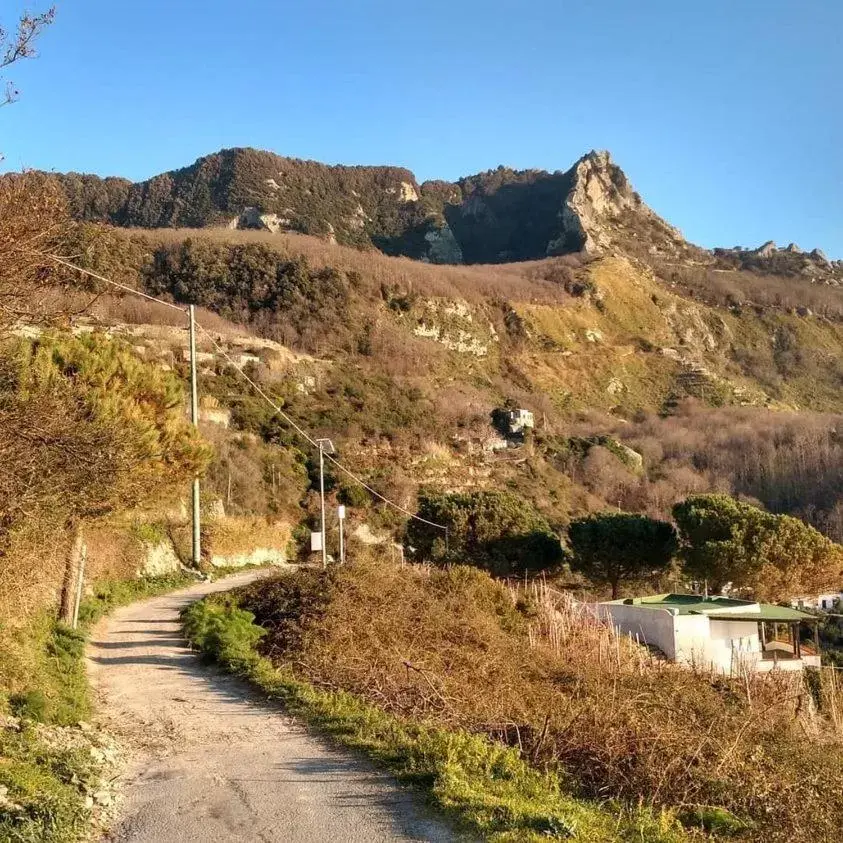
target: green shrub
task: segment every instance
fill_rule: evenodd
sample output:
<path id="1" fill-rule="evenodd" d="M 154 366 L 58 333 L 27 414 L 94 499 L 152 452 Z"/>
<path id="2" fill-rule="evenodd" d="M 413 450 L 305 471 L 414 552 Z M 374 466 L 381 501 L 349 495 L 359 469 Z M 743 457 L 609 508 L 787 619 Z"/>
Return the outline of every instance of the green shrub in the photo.
<path id="1" fill-rule="evenodd" d="M 561 544 L 546 520 L 527 499 L 511 492 L 493 491 L 480 491 L 467 493 L 444 493 L 424 492 L 419 495 L 419 516 L 427 521 L 447 527 L 447 532 L 417 520 L 410 522 L 407 531 L 408 544 L 416 548 L 418 559 L 444 563 L 471 564 L 488 570 L 498 576 L 519 575 L 551 569 L 562 561 L 563 555 Z"/>
<path id="2" fill-rule="evenodd" d="M 255 615 L 226 602 L 219 604 L 209 604 L 209 608 L 203 611 L 198 608 L 201 604 L 192 604 L 183 615 L 183 619 L 186 633 L 191 640 L 201 641 L 203 650 L 220 661 L 228 665 L 237 672 L 242 672 L 253 666 L 259 657 L 254 648 L 266 631 L 253 623 Z"/>
<path id="3" fill-rule="evenodd" d="M 48 702 L 43 690 L 36 689 L 10 695 L 8 702 L 9 710 L 15 716 L 42 722 L 46 722 Z"/>

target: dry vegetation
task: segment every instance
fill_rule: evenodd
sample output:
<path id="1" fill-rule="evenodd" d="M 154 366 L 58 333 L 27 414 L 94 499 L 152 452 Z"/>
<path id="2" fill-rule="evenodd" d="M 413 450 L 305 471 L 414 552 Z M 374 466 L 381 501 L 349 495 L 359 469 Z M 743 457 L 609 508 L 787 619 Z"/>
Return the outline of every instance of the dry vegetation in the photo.
<path id="1" fill-rule="evenodd" d="M 558 768 L 581 795 L 668 807 L 691 824 L 719 827 L 742 839 L 803 843 L 836 840 L 843 808 L 840 689 L 829 678 L 814 696 L 798 677 L 776 674 L 731 681 L 667 664 L 597 623 L 589 613 L 541 585 L 511 591 L 476 570 L 459 568 L 443 571 L 365 563 L 326 574 L 308 572 L 247 588 L 238 599 L 269 632 L 260 647 L 278 665 L 286 665 L 319 686 L 352 691 L 387 711 L 427 722 L 484 733 L 515 747 L 535 766 Z"/>
<path id="2" fill-rule="evenodd" d="M 122 235 L 141 238 L 152 244 L 172 246 L 180 244 L 189 238 L 207 240 L 212 243 L 229 245 L 257 244 L 269 247 L 287 257 L 304 256 L 314 269 L 341 268 L 347 272 L 357 272 L 370 290 L 377 291 L 384 286 L 431 297 L 438 296 L 480 303 L 488 299 L 509 299 L 550 303 L 566 301 L 565 291 L 552 282 L 526 276 L 535 276 L 535 262 L 520 264 L 458 266 L 426 264 L 409 258 L 387 256 L 376 250 L 364 250 L 330 243 L 321 238 L 305 235 L 222 229 L 158 229 L 150 230 L 128 229 Z"/>
<path id="3" fill-rule="evenodd" d="M 720 490 L 759 502 L 772 511 L 800 516 L 837 541 L 843 540 L 843 515 L 836 490 L 840 487 L 843 456 L 840 416 L 828 414 L 773 412 L 756 407 L 709 409 L 692 400 L 681 405 L 676 415 L 667 417 L 644 413 L 632 422 L 622 422 L 607 416 L 586 415 L 567 428 L 570 436 L 612 435 L 644 456 L 644 472 L 634 471 L 602 447 L 591 448 L 582 459 L 574 453 L 559 466 L 601 499 L 617 503 L 626 511 L 643 511 L 656 516 L 667 515 L 672 504 L 693 493 Z"/>

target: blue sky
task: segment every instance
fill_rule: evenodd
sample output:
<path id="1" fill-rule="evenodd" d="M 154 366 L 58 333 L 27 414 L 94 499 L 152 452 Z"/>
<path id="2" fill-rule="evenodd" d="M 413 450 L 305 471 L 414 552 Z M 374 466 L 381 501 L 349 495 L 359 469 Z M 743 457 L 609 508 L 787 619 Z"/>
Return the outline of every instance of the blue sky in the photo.
<path id="1" fill-rule="evenodd" d="M 23 93 L 19 104 L 0 110 L 0 145 L 7 168 L 33 167 L 145 178 L 226 146 L 252 146 L 332 163 L 398 164 L 411 168 L 419 179 L 457 177 L 500 165 L 564 170 L 590 148 L 608 148 L 650 205 L 700 245 L 756 245 L 767 239 L 822 247 L 830 256 L 843 258 L 843 6 L 836 0 L 605 0 L 601 3 L 536 0 L 426 0 L 417 4 L 390 0 L 203 0 L 120 0 L 57 0 L 57 21 L 40 42 L 41 57 L 9 73 Z M 0 18 L 7 26 L 24 0 L 5 0 Z"/>

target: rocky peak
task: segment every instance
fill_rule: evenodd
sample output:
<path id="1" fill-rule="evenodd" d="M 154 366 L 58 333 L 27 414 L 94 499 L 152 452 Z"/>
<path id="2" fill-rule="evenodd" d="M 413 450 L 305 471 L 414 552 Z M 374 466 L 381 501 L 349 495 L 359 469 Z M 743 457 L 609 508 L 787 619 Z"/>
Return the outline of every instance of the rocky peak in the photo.
<path id="1" fill-rule="evenodd" d="M 843 264 L 830 260 L 821 250 L 816 248 L 807 253 L 793 242 L 781 249 L 772 239 L 754 249 L 745 249 L 737 246 L 730 249 L 716 248 L 712 251 L 716 259 L 726 261 L 725 266 L 737 266 L 744 270 L 789 275 L 804 275 L 814 280 L 839 286 Z"/>
<path id="2" fill-rule="evenodd" d="M 571 179 L 571 187 L 561 211 L 562 236 L 548 245 L 548 255 L 571 250 L 572 245 L 592 254 L 599 253 L 625 239 L 621 219 L 629 219 L 629 213 L 640 214 L 648 223 L 656 221 L 668 240 L 681 240 L 681 234 L 662 220 L 644 204 L 621 168 L 613 162 L 608 151 L 593 150 L 578 160 L 568 173 Z"/>
<path id="3" fill-rule="evenodd" d="M 565 201 L 562 212 L 562 222 L 565 233 L 579 238 L 584 251 L 593 253 L 609 246 L 611 241 L 604 224 L 607 218 L 617 217 L 623 211 L 640 204 L 623 171 L 612 162 L 608 152 L 593 150 L 578 161 L 572 169 L 572 187 Z"/>

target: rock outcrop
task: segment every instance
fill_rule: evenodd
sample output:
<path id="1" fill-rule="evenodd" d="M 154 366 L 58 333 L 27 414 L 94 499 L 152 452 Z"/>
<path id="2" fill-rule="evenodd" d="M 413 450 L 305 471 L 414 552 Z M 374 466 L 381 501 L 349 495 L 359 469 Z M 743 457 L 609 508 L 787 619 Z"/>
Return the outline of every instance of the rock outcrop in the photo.
<path id="1" fill-rule="evenodd" d="M 558 237 L 549 242 L 545 253 L 549 256 L 581 251 L 593 255 L 602 253 L 616 246 L 621 246 L 638 235 L 631 229 L 639 228 L 660 232 L 660 244 L 652 244 L 651 249 L 657 252 L 662 251 L 665 243 L 670 245 L 669 251 L 675 251 L 675 242 L 684 243 L 681 233 L 663 220 L 644 204 L 621 168 L 614 163 L 608 151 L 592 151 L 580 159 L 568 173 L 571 185 L 560 213 L 561 231 Z"/>
<path id="2" fill-rule="evenodd" d="M 838 287 L 843 279 L 843 262 L 830 260 L 818 247 L 807 253 L 793 242 L 781 249 L 771 239 L 755 249 L 743 249 L 739 247 L 728 249 L 718 248 L 713 251 L 715 258 L 725 259 L 732 264 L 737 264 L 739 268 L 754 271 L 795 276 L 799 275 L 808 277 L 814 282 L 820 282 Z"/>
<path id="3" fill-rule="evenodd" d="M 264 213 L 255 207 L 245 207 L 239 216 L 233 219 L 229 224 L 229 228 L 236 229 L 251 229 L 268 231 L 274 233 L 283 230 L 289 230 L 291 222 L 289 218 L 273 213 Z"/>
<path id="4" fill-rule="evenodd" d="M 606 248 L 612 243 L 605 225 L 607 219 L 618 217 L 625 210 L 639 208 L 642 203 L 631 187 L 623 171 L 613 163 L 607 151 L 592 151 L 578 161 L 573 168 L 573 184 L 561 212 L 562 236 L 569 244 L 578 241 L 582 250 L 590 254 Z M 558 240 L 548 247 L 558 248 Z"/>
<path id="5" fill-rule="evenodd" d="M 434 227 L 425 233 L 424 238 L 428 245 L 427 251 L 420 258 L 426 262 L 444 264 L 459 264 L 463 262 L 463 253 L 457 240 L 447 222 Z"/>

